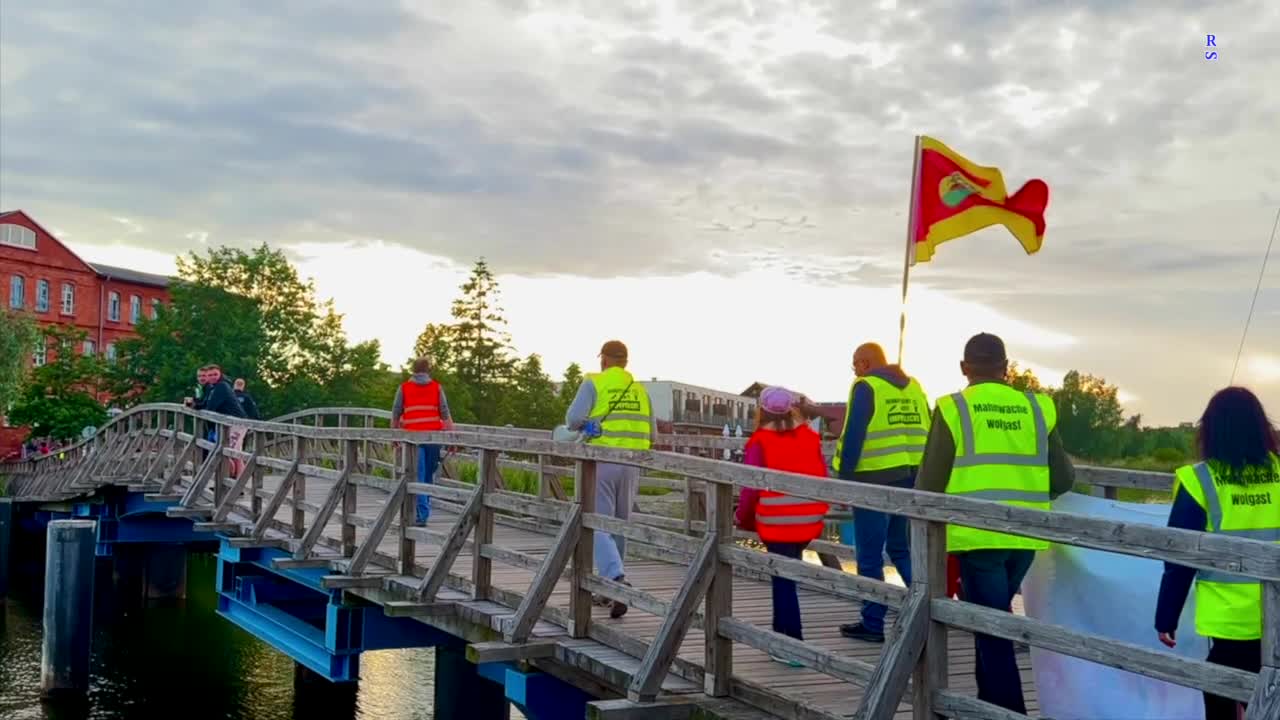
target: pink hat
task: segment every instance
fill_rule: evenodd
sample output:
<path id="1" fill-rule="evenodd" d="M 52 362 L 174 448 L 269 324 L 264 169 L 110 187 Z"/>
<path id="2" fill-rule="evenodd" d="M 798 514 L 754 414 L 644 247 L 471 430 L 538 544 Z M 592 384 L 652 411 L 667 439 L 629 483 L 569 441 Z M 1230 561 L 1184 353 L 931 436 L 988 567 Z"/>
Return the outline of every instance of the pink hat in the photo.
<path id="1" fill-rule="evenodd" d="M 772 386 L 764 389 L 759 396 L 759 405 L 763 411 L 773 414 L 784 414 L 790 411 L 795 401 L 794 395 L 788 390 L 781 387 Z"/>

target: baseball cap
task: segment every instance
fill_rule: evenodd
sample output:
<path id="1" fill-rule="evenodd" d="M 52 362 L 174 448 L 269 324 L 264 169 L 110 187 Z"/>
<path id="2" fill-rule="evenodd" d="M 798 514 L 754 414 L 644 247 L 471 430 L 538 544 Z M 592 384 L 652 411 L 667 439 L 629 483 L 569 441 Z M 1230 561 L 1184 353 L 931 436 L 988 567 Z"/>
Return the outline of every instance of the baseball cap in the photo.
<path id="1" fill-rule="evenodd" d="M 970 338 L 965 346 L 963 360 L 970 363 L 979 364 L 995 364 L 1007 361 L 1006 349 L 1002 339 L 995 335 L 988 333 L 980 333 Z"/>
<path id="2" fill-rule="evenodd" d="M 784 414 L 790 411 L 795 401 L 794 395 L 788 390 L 781 387 L 772 386 L 764 389 L 759 396 L 759 404 L 763 411 L 774 414 Z"/>
<path id="3" fill-rule="evenodd" d="M 603 345 L 599 354 L 601 356 L 619 359 L 626 359 L 628 356 L 628 351 L 626 345 L 620 341 L 612 340 L 607 342 Z"/>

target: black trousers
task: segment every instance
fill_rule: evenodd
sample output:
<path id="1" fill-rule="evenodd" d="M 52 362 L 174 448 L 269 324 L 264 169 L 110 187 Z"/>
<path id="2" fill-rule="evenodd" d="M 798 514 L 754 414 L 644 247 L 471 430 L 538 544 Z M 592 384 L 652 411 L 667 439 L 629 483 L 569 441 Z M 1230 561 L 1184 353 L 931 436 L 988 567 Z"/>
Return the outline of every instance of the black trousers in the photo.
<path id="1" fill-rule="evenodd" d="M 959 564 L 964 601 L 1003 611 L 1007 611 L 1034 559 L 1034 550 L 975 550 L 956 554 Z M 975 633 L 976 658 L 975 671 L 979 699 L 1015 712 L 1026 713 L 1021 676 L 1017 665 L 1013 643 L 1005 639 Z"/>
<path id="2" fill-rule="evenodd" d="M 1258 672 L 1261 667 L 1261 640 L 1231 640 L 1214 638 L 1210 640 L 1211 646 L 1206 661 L 1249 672 Z M 1237 701 L 1204 692 L 1205 720 L 1237 720 Z"/>

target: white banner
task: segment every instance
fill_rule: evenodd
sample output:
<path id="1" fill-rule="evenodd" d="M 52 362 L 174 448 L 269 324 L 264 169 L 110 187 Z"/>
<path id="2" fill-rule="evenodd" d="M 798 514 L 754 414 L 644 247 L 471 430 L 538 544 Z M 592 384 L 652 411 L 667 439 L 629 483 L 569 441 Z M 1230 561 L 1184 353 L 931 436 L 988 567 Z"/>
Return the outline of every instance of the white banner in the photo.
<path id="1" fill-rule="evenodd" d="M 1058 544 L 1039 554 L 1023 584 L 1023 600 L 1027 617 L 1155 649 L 1168 650 L 1158 641 L 1154 625 L 1155 604 L 1163 568 L 1163 562 Z M 1033 647 L 1032 659 L 1041 715 L 1059 720 L 1204 720 L 1201 692 Z M 1123 503 L 1069 492 L 1054 502 L 1053 509 L 1124 522 L 1164 526 L 1168 520 L 1169 505 Z M 1194 589 L 1181 616 L 1174 653 L 1202 660 L 1208 653 L 1208 641 L 1194 633 Z"/>

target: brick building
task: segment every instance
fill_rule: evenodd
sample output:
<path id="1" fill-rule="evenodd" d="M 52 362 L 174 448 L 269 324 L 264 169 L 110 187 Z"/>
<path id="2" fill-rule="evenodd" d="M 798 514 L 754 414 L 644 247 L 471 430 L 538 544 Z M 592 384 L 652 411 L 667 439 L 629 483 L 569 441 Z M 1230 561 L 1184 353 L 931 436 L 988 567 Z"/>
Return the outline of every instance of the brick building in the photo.
<path id="1" fill-rule="evenodd" d="M 116 343 L 122 339 L 136 335 L 136 325 L 144 316 L 153 318 L 157 305 L 168 301 L 169 277 L 86 262 L 22 210 L 0 212 L 0 300 L 6 310 L 31 314 L 40 325 L 73 325 L 87 334 L 80 352 L 101 354 L 108 360 L 114 359 Z M 0 417 L 0 459 L 16 452 L 25 436 L 25 429 L 11 427 Z M 55 350 L 42 345 L 32 349 L 31 364 L 39 366 L 51 359 Z"/>

